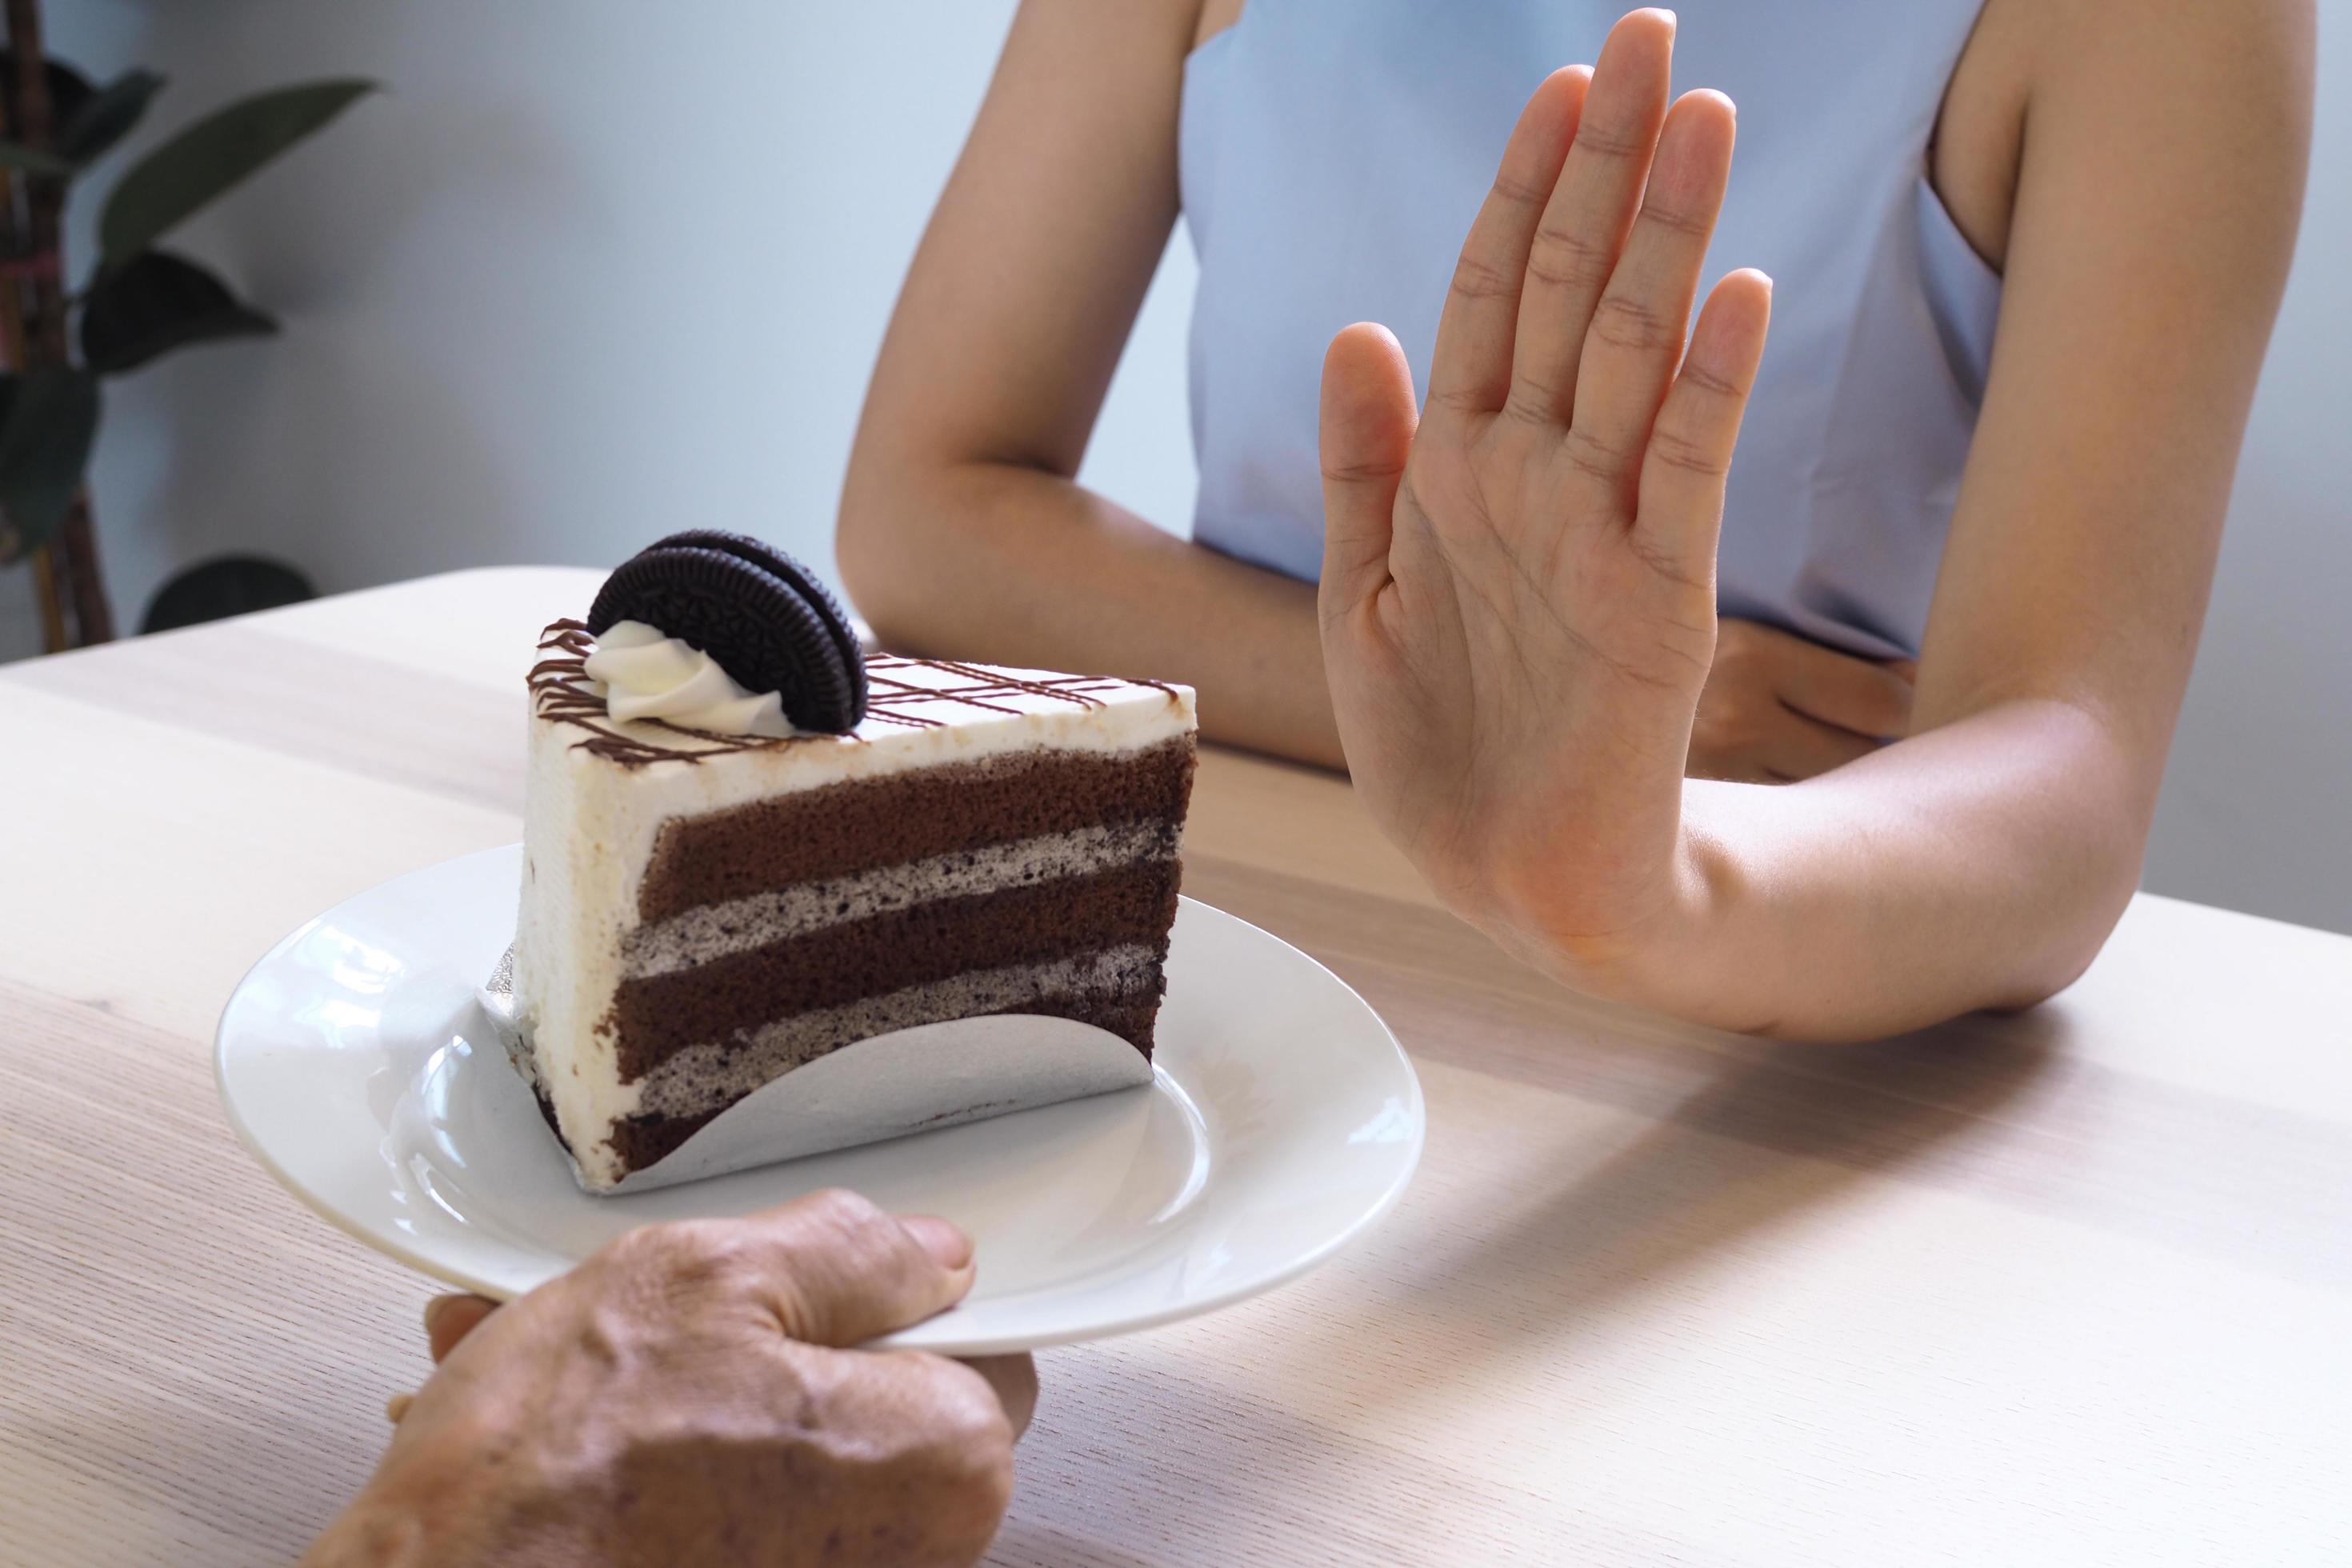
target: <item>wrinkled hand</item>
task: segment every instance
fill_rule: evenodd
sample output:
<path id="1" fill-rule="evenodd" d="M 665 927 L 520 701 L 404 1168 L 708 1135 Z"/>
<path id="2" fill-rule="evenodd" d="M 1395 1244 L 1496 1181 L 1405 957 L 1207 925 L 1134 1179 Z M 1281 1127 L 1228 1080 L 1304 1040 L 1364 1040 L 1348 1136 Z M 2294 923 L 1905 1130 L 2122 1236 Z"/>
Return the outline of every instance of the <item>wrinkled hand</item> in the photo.
<path id="1" fill-rule="evenodd" d="M 370 1486 L 312 1550 L 312 1563 L 971 1563 L 986 1550 L 1010 1498 L 1013 1444 L 1034 1405 L 1034 1372 L 1025 1355 L 965 1364 L 927 1354 L 846 1349 L 940 1311 L 966 1293 L 973 1275 L 970 1242 L 943 1220 L 894 1218 L 856 1195 L 834 1191 L 740 1220 L 652 1225 L 625 1236 L 569 1274 L 500 1309 L 473 1298 L 443 1298 L 427 1324 L 440 1369 L 414 1398 L 394 1402 L 395 1436 Z"/>
<path id="2" fill-rule="evenodd" d="M 1392 336 L 1366 323 L 1341 331 L 1325 361 L 1322 423 L 1327 543 L 1319 601 L 1327 672 L 1351 773 L 1374 816 L 1453 908 L 1524 952 L 1600 963 L 1676 910 L 1681 790 L 1695 712 L 1716 648 L 1715 557 L 1726 477 L 1767 330 L 1770 283 L 1759 272 L 1733 272 L 1716 288 L 1685 346 L 1685 326 L 1731 163 L 1735 112 L 1722 95 L 1697 90 L 1667 106 L 1673 18 L 1645 10 L 1619 22 L 1595 68 L 1557 71 L 1529 100 L 1465 243 L 1441 319 L 1425 413 L 1416 421 L 1410 372 Z"/>
<path id="3" fill-rule="evenodd" d="M 1718 628 L 1715 656 L 1697 705 L 1687 767 L 1689 776 L 1759 784 L 1793 782 L 1818 775 L 1871 752 L 1907 731 L 1913 691 L 1910 665 L 1881 662 L 1838 651 L 1760 623 L 1727 618 Z"/>

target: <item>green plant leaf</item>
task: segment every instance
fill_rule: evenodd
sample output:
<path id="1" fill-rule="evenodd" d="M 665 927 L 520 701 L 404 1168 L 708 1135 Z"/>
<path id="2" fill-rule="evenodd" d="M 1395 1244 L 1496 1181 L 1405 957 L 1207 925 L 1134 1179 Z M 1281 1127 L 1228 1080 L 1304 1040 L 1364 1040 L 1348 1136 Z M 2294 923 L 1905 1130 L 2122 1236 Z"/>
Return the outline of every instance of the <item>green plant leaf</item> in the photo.
<path id="1" fill-rule="evenodd" d="M 257 94 L 234 103 L 189 126 L 141 160 L 115 186 L 102 210 L 100 226 L 102 268 L 121 267 L 177 224 L 331 121 L 358 98 L 376 89 L 372 81 L 352 79 L 314 82 Z"/>
<path id="2" fill-rule="evenodd" d="M 81 479 L 98 422 L 99 396 L 95 377 L 78 368 L 41 367 L 16 378 L 0 425 L 0 507 L 18 552 L 29 552 L 45 542 L 67 513 Z"/>
<path id="3" fill-rule="evenodd" d="M 76 172 L 76 165 L 68 160 L 51 154 L 38 152 L 11 142 L 0 142 L 0 166 L 16 169 L 31 174 L 67 178 Z"/>
<path id="4" fill-rule="evenodd" d="M 163 76 L 143 69 L 132 69 L 90 95 L 69 119 L 62 120 L 55 138 L 56 151 L 75 166 L 86 166 L 108 151 L 135 126 L 152 100 L 165 84 Z"/>
<path id="5" fill-rule="evenodd" d="M 68 123 L 81 111 L 96 90 L 89 79 L 72 68 L 49 58 L 44 63 L 49 109 L 49 124 L 54 129 Z M 0 47 L 0 115 L 4 115 L 8 128 L 19 125 L 16 58 L 13 47 Z"/>
<path id="6" fill-rule="evenodd" d="M 92 372 L 116 375 L 136 368 L 174 348 L 205 341 L 273 334 L 278 330 L 273 319 L 244 304 L 210 271 L 173 253 L 149 249 L 117 269 L 100 274 L 91 285 L 79 329 L 83 357 Z"/>

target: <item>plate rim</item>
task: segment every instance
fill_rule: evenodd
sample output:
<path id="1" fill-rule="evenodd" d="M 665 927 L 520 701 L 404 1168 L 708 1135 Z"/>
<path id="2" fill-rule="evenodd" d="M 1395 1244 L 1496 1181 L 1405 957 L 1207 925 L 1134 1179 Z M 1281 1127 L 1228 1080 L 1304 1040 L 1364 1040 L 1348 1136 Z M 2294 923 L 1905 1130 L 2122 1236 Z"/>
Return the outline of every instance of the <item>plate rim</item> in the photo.
<path id="1" fill-rule="evenodd" d="M 856 1347 L 877 1351 L 900 1349 L 958 1356 L 1016 1353 L 1121 1337 L 1214 1312 L 1288 1284 L 1328 1260 L 1388 1217 L 1412 1185 L 1426 1146 L 1428 1125 L 1426 1098 L 1418 1069 L 1386 1019 L 1353 986 L 1312 954 L 1243 917 L 1180 891 L 1179 905 L 1188 905 L 1274 942 L 1329 980 L 1373 1022 L 1402 1075 L 1412 1130 L 1397 1170 L 1378 1199 L 1335 1234 L 1268 1271 L 1159 1309 L 1120 1318 L 1115 1327 L 1030 1334 L 941 1338 L 923 1331 L 951 1321 L 956 1307 Z M 519 1295 L 457 1267 L 446 1265 L 384 1232 L 370 1229 L 329 1204 L 274 1159 L 239 1110 L 229 1082 L 228 1022 L 257 974 L 341 908 L 399 882 L 465 862 L 520 855 L 521 842 L 515 840 L 426 863 L 362 888 L 291 928 L 241 973 L 215 1019 L 212 1053 L 215 1092 L 226 1120 L 244 1149 L 283 1190 L 343 1235 L 429 1279 L 502 1303 Z"/>

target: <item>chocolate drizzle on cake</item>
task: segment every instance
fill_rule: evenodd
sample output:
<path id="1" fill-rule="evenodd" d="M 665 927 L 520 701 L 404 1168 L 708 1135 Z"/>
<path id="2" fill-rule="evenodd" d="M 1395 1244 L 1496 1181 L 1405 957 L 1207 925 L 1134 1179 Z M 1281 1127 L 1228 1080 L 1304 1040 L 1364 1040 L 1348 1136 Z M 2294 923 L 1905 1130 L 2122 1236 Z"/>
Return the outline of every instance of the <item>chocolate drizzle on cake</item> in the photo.
<path id="1" fill-rule="evenodd" d="M 650 719 L 622 726 L 610 719 L 603 687 L 586 676 L 585 662 L 596 646 L 585 623 L 565 618 L 546 627 L 537 647 L 542 657 L 527 677 L 534 710 L 541 718 L 588 732 L 575 747 L 628 768 L 671 761 L 692 763 L 720 755 L 858 739 L 821 733 L 772 737 L 720 734 Z M 877 655 L 866 661 L 870 689 L 866 721 L 911 729 L 939 728 L 949 721 L 920 710 L 942 703 L 1015 717 L 1025 711 L 1011 700 L 1023 696 L 1046 699 L 1081 710 L 1103 707 L 1105 694 L 1139 686 L 1173 694 L 1173 689 L 1158 681 L 1082 676 L 1024 677 L 961 662 Z M 955 678 L 949 682 L 929 683 L 906 679 L 916 669 Z M 645 738 L 644 731 L 662 731 L 679 738 L 670 744 Z"/>

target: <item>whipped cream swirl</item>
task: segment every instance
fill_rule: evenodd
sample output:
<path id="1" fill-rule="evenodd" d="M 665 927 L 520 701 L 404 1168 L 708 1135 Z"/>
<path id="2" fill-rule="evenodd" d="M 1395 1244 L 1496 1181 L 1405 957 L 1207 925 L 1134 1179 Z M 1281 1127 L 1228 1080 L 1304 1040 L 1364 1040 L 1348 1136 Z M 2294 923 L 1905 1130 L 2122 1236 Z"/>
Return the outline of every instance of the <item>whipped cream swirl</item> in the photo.
<path id="1" fill-rule="evenodd" d="M 778 692 L 749 693 L 707 654 L 642 622 L 621 621 L 598 637 L 596 651 L 585 659 L 584 674 L 604 686 L 608 716 L 618 721 L 661 720 L 682 728 L 729 735 L 789 736 L 795 731 L 782 710 Z"/>

